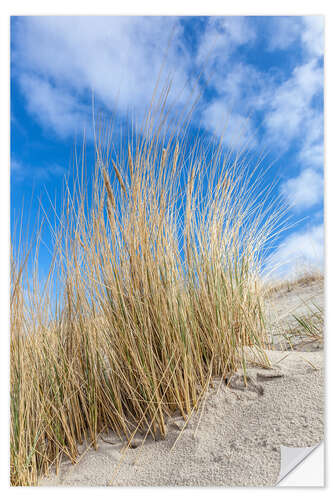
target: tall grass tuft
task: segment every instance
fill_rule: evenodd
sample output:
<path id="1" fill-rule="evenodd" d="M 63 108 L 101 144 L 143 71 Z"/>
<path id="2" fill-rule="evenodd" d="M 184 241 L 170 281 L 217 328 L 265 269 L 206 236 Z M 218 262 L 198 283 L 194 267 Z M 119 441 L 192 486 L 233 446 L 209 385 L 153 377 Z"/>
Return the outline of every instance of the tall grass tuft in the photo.
<path id="1" fill-rule="evenodd" d="M 186 418 L 199 404 L 212 376 L 224 377 L 241 367 L 246 368 L 246 351 L 249 347 L 264 361 L 266 339 L 260 274 L 263 251 L 282 213 L 269 205 L 269 190 L 264 191 L 259 172 L 260 164 L 252 166 L 243 154 L 225 150 L 222 145 L 191 139 L 179 129 L 164 130 L 162 120 L 137 132 L 123 148 L 111 147 L 112 136 L 96 140 L 96 161 L 91 193 L 78 170 L 72 189 L 66 188 L 57 226 L 52 228 L 54 236 L 54 256 L 46 284 L 42 290 L 37 278 L 38 268 L 29 274 L 27 260 L 17 258 L 13 252 L 11 263 L 11 327 L 10 358 L 11 410 L 10 434 L 11 485 L 33 485 L 54 463 L 58 469 L 62 457 L 66 456 L 74 463 L 78 456 L 78 445 L 87 439 L 96 447 L 99 433 L 111 429 L 128 442 L 140 431 L 157 439 L 166 437 L 168 417 L 178 410 Z M 54 294 L 54 284 L 60 284 L 61 296 Z"/>

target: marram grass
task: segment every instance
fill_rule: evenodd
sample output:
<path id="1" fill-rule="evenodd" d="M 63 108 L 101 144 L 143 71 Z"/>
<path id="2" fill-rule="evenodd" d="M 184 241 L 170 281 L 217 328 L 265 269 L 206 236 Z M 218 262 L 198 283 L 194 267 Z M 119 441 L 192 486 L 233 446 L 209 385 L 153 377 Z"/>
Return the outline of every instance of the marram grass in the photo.
<path id="1" fill-rule="evenodd" d="M 262 304 L 263 294 L 260 278 L 262 251 L 279 219 L 279 212 L 267 206 L 268 195 L 260 187 L 259 166 L 250 168 L 243 156 L 228 153 L 219 145 L 204 145 L 197 139 L 192 147 L 175 135 L 163 135 L 158 129 L 133 137 L 122 151 L 111 151 L 111 138 L 103 144 L 96 140 L 96 164 L 92 192 L 88 193 L 84 179 L 78 172 L 72 189 L 67 188 L 57 226 L 54 230 L 54 257 L 46 285 L 40 291 L 37 278 L 29 276 L 27 263 L 13 255 L 11 262 L 11 325 L 10 358 L 11 415 L 10 426 L 11 485 L 35 485 L 40 474 L 46 473 L 51 465 L 59 466 L 62 457 L 68 456 L 74 463 L 78 455 L 78 445 L 86 439 L 95 445 L 99 434 L 110 429 L 129 442 L 138 430 L 159 440 L 167 434 L 167 418 L 178 410 L 186 419 L 198 405 L 212 377 L 224 377 L 245 364 L 245 351 L 249 345 L 264 363 L 265 321 Z M 53 283 L 61 283 L 62 296 L 55 305 Z"/>

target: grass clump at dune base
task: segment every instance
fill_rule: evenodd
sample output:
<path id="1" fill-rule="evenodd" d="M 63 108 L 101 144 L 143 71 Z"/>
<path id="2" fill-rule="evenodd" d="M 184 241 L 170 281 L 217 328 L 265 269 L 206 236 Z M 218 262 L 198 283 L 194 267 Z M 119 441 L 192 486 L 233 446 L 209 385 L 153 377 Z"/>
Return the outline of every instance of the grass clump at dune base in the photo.
<path id="1" fill-rule="evenodd" d="M 117 148 L 112 139 L 111 128 L 102 126 L 96 130 L 94 175 L 92 182 L 86 183 L 84 169 L 77 164 L 72 187 L 66 183 L 61 210 L 53 227 L 53 258 L 48 277 L 42 289 L 38 281 L 38 248 L 41 238 L 37 231 L 35 247 L 26 255 L 16 251 L 17 245 L 12 240 L 11 283 L 10 391 L 10 473 L 12 485 L 36 485 L 40 474 L 47 473 L 51 464 L 59 467 L 62 457 L 68 456 L 74 463 L 78 456 L 78 444 L 86 440 L 96 445 L 99 434 L 111 429 L 129 444 L 137 432 L 159 439 L 167 434 L 167 418 L 178 410 L 185 419 L 198 407 L 212 377 L 225 377 L 242 366 L 246 374 L 245 352 L 250 348 L 261 364 L 268 362 L 264 350 L 266 339 L 262 284 L 260 277 L 264 249 L 280 221 L 281 213 L 278 208 L 272 210 L 270 189 L 262 183 L 260 160 L 254 166 L 241 151 L 236 152 L 223 147 L 223 140 L 215 143 L 199 137 L 191 139 L 188 132 L 191 118 L 169 126 L 167 109 L 163 103 L 159 114 L 150 112 L 142 128 L 130 133 L 125 144 Z M 33 273 L 28 265 L 33 254 Z"/>

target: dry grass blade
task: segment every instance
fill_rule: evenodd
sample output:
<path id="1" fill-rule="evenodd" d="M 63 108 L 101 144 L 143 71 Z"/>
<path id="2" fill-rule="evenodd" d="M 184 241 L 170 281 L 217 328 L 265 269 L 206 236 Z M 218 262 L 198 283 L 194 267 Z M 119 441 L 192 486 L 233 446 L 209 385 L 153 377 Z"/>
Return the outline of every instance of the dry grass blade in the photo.
<path id="1" fill-rule="evenodd" d="M 110 182 L 109 177 L 105 169 L 103 167 L 103 177 L 104 181 L 108 196 L 109 199 L 112 207 L 115 208 L 115 201 L 112 189 Z"/>
<path id="2" fill-rule="evenodd" d="M 118 180 L 120 184 L 123 191 L 124 191 L 125 195 L 127 195 L 127 191 L 125 185 L 125 184 L 121 175 L 114 160 L 112 160 L 112 164 Z"/>
<path id="3" fill-rule="evenodd" d="M 292 348 L 297 345 L 299 347 L 308 345 L 314 343 L 321 345 L 324 341 L 324 310 L 314 300 L 309 302 L 303 302 L 305 311 L 303 314 L 292 314 L 294 320 L 294 324 L 288 328 L 288 330 L 284 333 L 284 337 Z"/>
<path id="4" fill-rule="evenodd" d="M 199 138 L 188 146 L 182 129 L 171 133 L 162 112 L 158 123 L 119 148 L 112 165 L 121 189 L 115 189 L 101 158 L 107 158 L 111 137 L 104 148 L 102 138 L 108 134 L 100 131 L 96 147 L 97 163 L 89 192 L 83 176 L 76 175 L 73 187 L 65 191 L 62 213 L 56 216 L 60 227 L 51 227 L 54 238 L 54 255 L 46 287 L 41 289 L 36 266 L 32 276 L 26 259 L 13 253 L 11 264 L 11 338 L 10 342 L 11 422 L 11 485 L 37 484 L 39 475 L 47 473 L 52 464 L 59 468 L 63 456 L 77 461 L 79 444 L 87 439 L 96 448 L 98 436 L 106 429 L 112 430 L 129 444 L 137 432 L 163 438 L 167 431 L 167 419 L 177 411 L 187 422 L 202 400 L 212 377 L 224 377 L 242 367 L 246 373 L 245 351 L 250 349 L 257 363 L 265 363 L 265 320 L 262 306 L 264 295 L 260 282 L 261 252 L 281 214 L 273 210 L 270 215 L 261 210 L 263 191 L 254 189 L 251 172 L 240 157 L 223 156 L 219 144 L 201 145 Z"/>

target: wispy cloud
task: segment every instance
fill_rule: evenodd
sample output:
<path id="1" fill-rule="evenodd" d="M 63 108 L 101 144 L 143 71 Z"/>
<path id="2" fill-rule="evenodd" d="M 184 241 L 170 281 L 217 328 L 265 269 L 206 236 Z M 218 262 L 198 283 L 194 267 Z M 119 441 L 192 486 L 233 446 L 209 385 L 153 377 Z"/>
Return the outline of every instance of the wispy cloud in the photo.
<path id="1" fill-rule="evenodd" d="M 301 37 L 304 45 L 310 57 L 312 56 L 317 57 L 321 57 L 324 53 L 324 17 L 319 15 L 320 16 L 304 16 L 302 20 L 304 24 L 304 28 L 301 33 Z"/>
<path id="2" fill-rule="evenodd" d="M 82 132 L 83 128 L 88 126 L 90 116 L 90 108 L 78 100 L 73 93 L 58 86 L 56 87 L 51 84 L 46 80 L 34 75 L 23 74 L 20 78 L 20 83 L 27 100 L 27 110 L 34 116 L 36 120 L 47 129 L 52 129 L 62 138 L 75 133 Z"/>
<path id="3" fill-rule="evenodd" d="M 35 180 L 46 182 L 51 180 L 55 177 L 61 177 L 66 173 L 66 169 L 62 166 L 58 164 L 54 163 L 49 163 L 32 167 L 19 160 L 15 158 L 11 158 L 11 175 L 12 181 L 17 182 L 25 182 Z"/>
<path id="4" fill-rule="evenodd" d="M 317 133 L 315 138 L 314 130 L 322 131 L 323 112 L 321 102 L 317 103 L 314 99 L 322 96 L 323 86 L 323 68 L 321 58 L 323 47 L 323 18 L 320 16 L 296 17 L 278 17 L 268 18 L 270 41 L 266 50 L 286 49 L 297 42 L 301 49 L 302 57 L 298 57 L 298 62 L 290 74 L 263 71 L 238 56 L 236 51 L 246 44 L 247 48 L 256 42 L 257 35 L 254 22 L 249 18 L 230 18 L 230 25 L 214 17 L 207 25 L 198 50 L 198 61 L 203 60 L 203 54 L 209 54 L 209 61 L 205 68 L 206 84 L 215 94 L 213 101 L 204 105 L 203 122 L 207 129 L 218 135 L 224 127 L 222 111 L 228 110 L 230 124 L 247 123 L 248 130 L 254 130 L 256 121 L 260 120 L 263 137 L 261 142 L 265 145 L 275 146 L 280 152 L 289 150 L 295 141 L 300 141 L 299 160 L 313 167 L 313 160 L 319 167 L 322 160 L 320 149 L 323 142 L 323 134 Z"/>
<path id="5" fill-rule="evenodd" d="M 271 28 L 274 32 L 274 37 L 269 36 L 267 43 L 267 50 L 271 51 L 280 50 L 286 50 L 301 37 L 302 29 L 303 25 L 303 21 L 301 17 L 297 16 L 283 17 L 277 16 L 271 18 L 270 22 Z"/>
<path id="6" fill-rule="evenodd" d="M 202 123 L 206 129 L 217 135 L 216 136 L 223 137 L 223 145 L 233 148 L 247 144 L 250 148 L 256 146 L 256 137 L 250 117 L 243 115 L 232 110 L 223 99 L 219 99 L 206 106 L 202 116 Z"/>
<path id="7" fill-rule="evenodd" d="M 19 18 L 15 27 L 15 37 L 12 60 L 29 110 L 41 124 L 52 127 L 60 136 L 65 136 L 74 131 L 86 113 L 85 101 L 90 98 L 92 90 L 99 101 L 110 110 L 116 108 L 121 112 L 126 112 L 134 105 L 137 110 L 148 105 L 151 98 L 171 35 L 173 40 L 167 55 L 166 71 L 174 80 L 175 93 L 185 88 L 179 99 L 185 99 L 188 95 L 186 67 L 188 55 L 183 51 L 179 40 L 181 25 L 178 19 L 167 17 L 54 17 L 31 17 Z M 178 57 L 181 52 L 182 67 L 180 67 Z"/>
<path id="8" fill-rule="evenodd" d="M 324 118 L 322 109 L 313 109 L 311 118 L 304 123 L 303 130 L 303 135 L 298 156 L 301 165 L 304 167 L 310 166 L 322 170 L 324 165 Z"/>
<path id="9" fill-rule="evenodd" d="M 296 165 L 298 164 L 300 171 L 299 175 L 286 181 L 282 186 L 282 192 L 289 203 L 296 211 L 313 207 L 322 201 L 323 195 L 323 174 L 324 158 L 323 143 L 324 139 L 323 122 L 323 91 L 324 77 L 322 60 L 324 45 L 324 24 L 322 16 L 307 16 L 303 17 L 281 17 L 273 18 L 272 22 L 276 29 L 276 36 L 270 38 L 268 50 L 285 50 L 295 43 L 299 43 L 303 56 L 303 62 L 295 67 L 291 75 L 275 88 L 267 108 L 264 119 L 265 131 L 265 142 L 274 143 L 282 150 L 288 150 L 297 141 Z"/>
<path id="10" fill-rule="evenodd" d="M 304 129 L 310 129 L 314 117 L 315 109 L 312 104 L 313 98 L 321 92 L 323 87 L 323 71 L 322 67 L 318 65 L 316 59 L 303 65 L 298 66 L 294 69 L 291 77 L 274 89 L 271 102 L 266 113 L 264 124 L 267 131 L 267 140 L 276 142 L 288 148 L 291 142 L 304 134 Z M 319 117 L 322 111 L 318 111 Z"/>
<path id="11" fill-rule="evenodd" d="M 305 57 L 309 58 L 322 56 L 324 52 L 324 17 L 317 14 L 317 16 L 278 16 L 270 18 L 271 31 L 274 31 L 274 36 L 269 36 L 267 48 L 270 52 L 277 49 L 282 50 L 286 50 L 296 43 L 300 43 Z"/>
<path id="12" fill-rule="evenodd" d="M 282 192 L 291 207 L 292 207 L 299 211 L 313 207 L 323 200 L 323 179 L 322 174 L 310 168 L 309 168 L 302 171 L 298 177 L 289 179 L 282 185 Z"/>
<path id="13" fill-rule="evenodd" d="M 124 117 L 128 111 L 135 109 L 137 118 L 147 108 L 162 66 L 161 83 L 173 77 L 173 93 L 170 97 L 181 104 L 188 102 L 191 93 L 198 84 L 202 91 L 202 100 L 195 117 L 206 130 L 218 136 L 223 133 L 225 144 L 234 146 L 251 137 L 251 146 L 268 148 L 274 154 L 290 153 L 294 163 L 286 163 L 284 173 L 286 180 L 282 185 L 282 193 L 295 211 L 295 218 L 304 210 L 314 209 L 320 212 L 323 192 L 323 74 L 324 24 L 322 16 L 267 17 L 262 20 L 250 17 L 221 17 L 201 18 L 194 29 L 188 26 L 186 18 L 172 17 L 56 17 L 29 17 L 15 18 L 12 42 L 12 76 L 18 84 L 25 100 L 25 109 L 44 130 L 52 131 L 61 139 L 72 136 L 91 124 L 91 91 L 101 106 Z M 275 262 L 291 259 L 305 246 L 306 257 L 316 262 L 315 254 L 322 254 L 322 226 L 313 221 L 313 227 L 304 232 L 295 232 L 275 253 Z M 12 161 L 12 171 L 15 179 L 24 178 L 26 172 L 47 179 L 56 174 L 57 166 L 48 165 L 28 168 L 18 162 L 16 156 Z"/>
<path id="14" fill-rule="evenodd" d="M 267 264 L 267 270 L 269 269 L 271 277 L 288 277 L 298 266 L 302 269 L 308 267 L 314 269 L 323 269 L 324 263 L 324 228 L 322 224 L 317 224 L 303 231 L 295 232 L 284 240 L 273 254 L 269 258 Z"/>
<path id="15" fill-rule="evenodd" d="M 233 53 L 239 46 L 252 43 L 256 37 L 256 33 L 248 18 L 235 16 L 233 17 L 213 17 L 209 18 L 206 28 L 202 37 L 198 48 L 196 61 L 199 66 L 205 63 L 205 73 L 209 78 L 213 69 L 217 69 L 229 59 Z"/>
<path id="16" fill-rule="evenodd" d="M 213 101 L 204 93 L 202 122 L 209 131 L 218 134 L 224 125 L 220 111 L 228 112 L 229 124 L 247 123 L 248 130 L 254 130 L 254 115 L 259 112 L 266 132 L 264 140 L 288 149 L 292 141 L 301 136 L 314 118 L 313 97 L 322 91 L 323 71 L 317 60 L 323 49 L 323 18 L 319 16 L 267 18 L 271 33 L 267 50 L 285 49 L 296 41 L 301 44 L 306 57 L 283 82 L 276 82 L 271 72 L 264 72 L 237 55 L 239 49 L 253 47 L 259 37 L 256 22 L 250 17 L 213 17 L 205 19 L 204 29 L 198 30 L 195 55 L 189 51 L 185 42 L 182 18 L 170 17 L 53 17 L 19 17 L 16 22 L 12 57 L 14 69 L 27 102 L 27 108 L 43 126 L 51 128 L 62 137 L 75 132 L 88 117 L 91 90 L 106 108 L 124 113 L 134 107 L 137 113 L 147 108 L 166 53 L 164 78 L 173 76 L 173 89 L 178 101 L 186 102 L 194 85 L 193 76 L 203 69 L 204 85 L 213 92 Z M 309 156 L 308 150 L 318 145 L 304 139 L 304 158 Z M 169 45 L 170 35 L 173 42 Z"/>
<path id="17" fill-rule="evenodd" d="M 218 136 L 223 135 L 225 145 L 234 146 L 240 143 L 252 135 L 252 146 L 256 142 L 251 119 L 249 115 L 251 110 L 251 98 L 261 85 L 260 73 L 254 67 L 245 63 L 236 62 L 234 55 L 240 47 L 254 43 L 257 35 L 254 27 L 248 17 L 234 17 L 209 18 L 199 44 L 196 60 L 197 67 L 203 67 L 204 85 L 216 95 L 212 100 L 203 104 L 202 123 L 206 129 Z"/>

